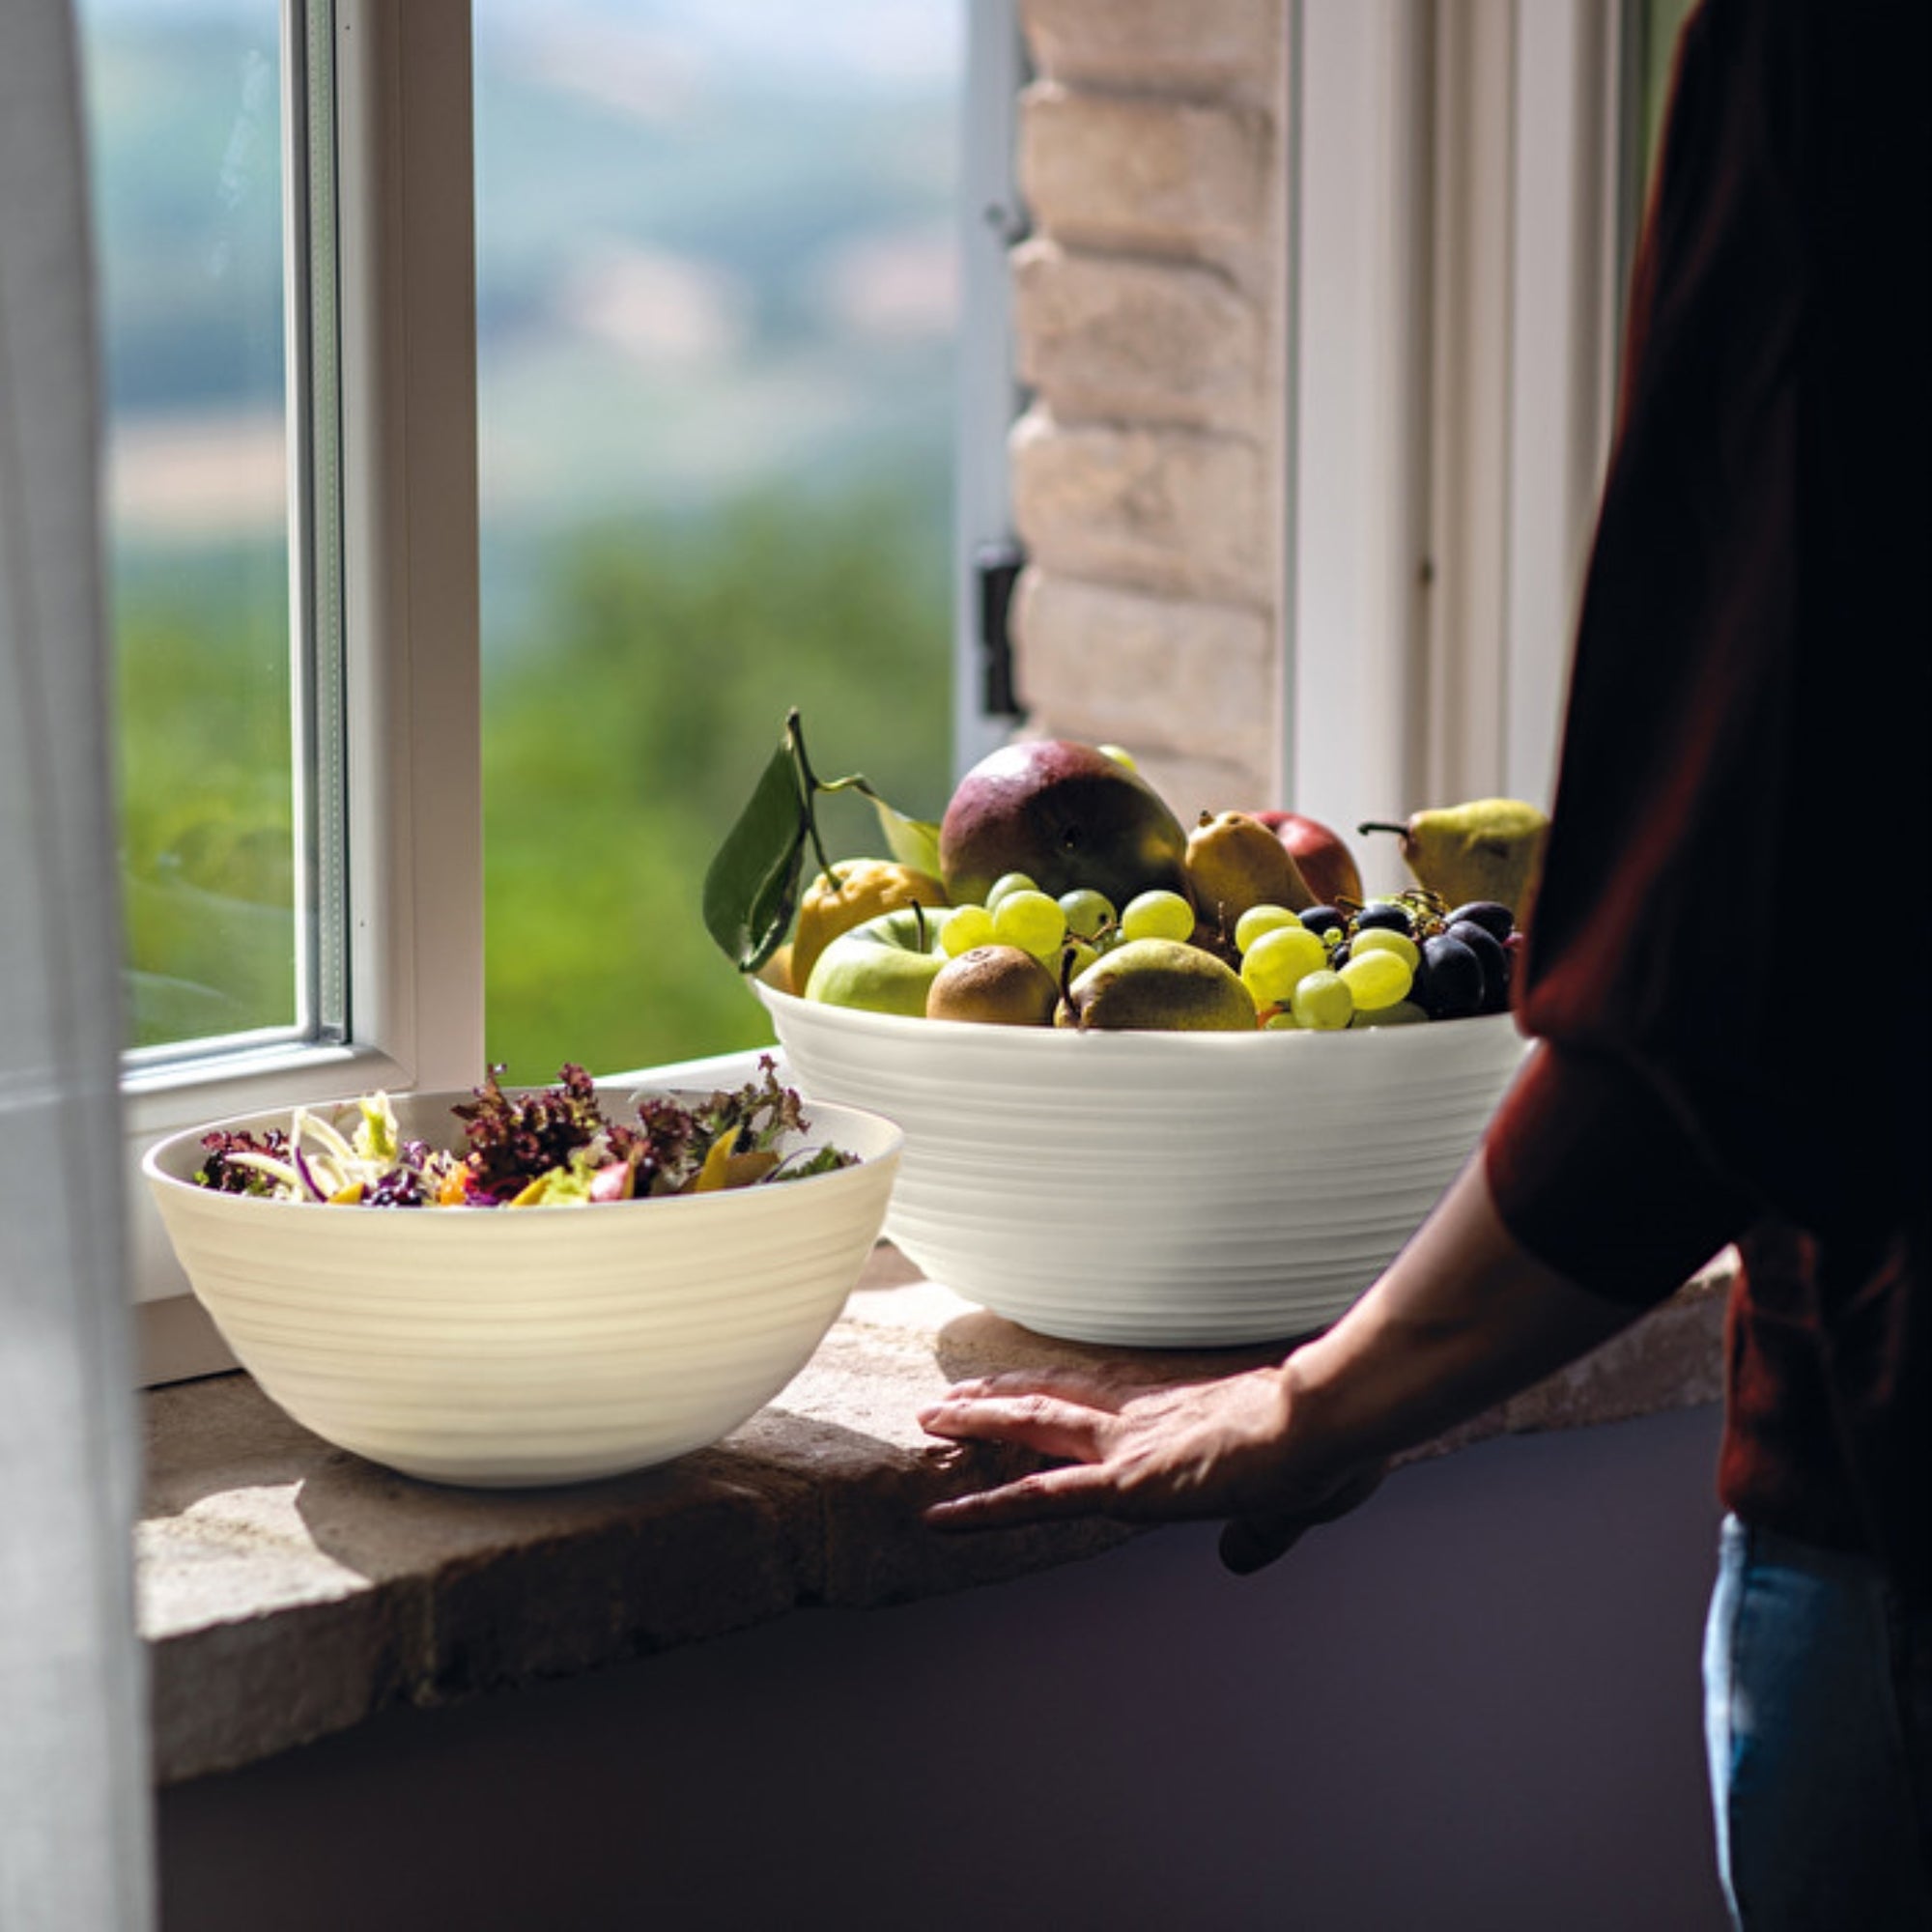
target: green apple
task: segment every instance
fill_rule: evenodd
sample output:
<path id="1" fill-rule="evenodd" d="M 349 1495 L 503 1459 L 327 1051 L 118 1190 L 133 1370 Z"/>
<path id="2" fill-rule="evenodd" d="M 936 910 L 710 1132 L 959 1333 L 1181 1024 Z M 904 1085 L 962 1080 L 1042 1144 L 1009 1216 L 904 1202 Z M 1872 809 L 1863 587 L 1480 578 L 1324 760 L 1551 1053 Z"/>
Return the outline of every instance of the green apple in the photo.
<path id="1" fill-rule="evenodd" d="M 936 944 L 940 919 L 908 906 L 863 923 L 833 939 L 821 953 L 805 987 L 805 997 L 817 1002 L 923 1018 L 928 987 L 950 956 Z"/>

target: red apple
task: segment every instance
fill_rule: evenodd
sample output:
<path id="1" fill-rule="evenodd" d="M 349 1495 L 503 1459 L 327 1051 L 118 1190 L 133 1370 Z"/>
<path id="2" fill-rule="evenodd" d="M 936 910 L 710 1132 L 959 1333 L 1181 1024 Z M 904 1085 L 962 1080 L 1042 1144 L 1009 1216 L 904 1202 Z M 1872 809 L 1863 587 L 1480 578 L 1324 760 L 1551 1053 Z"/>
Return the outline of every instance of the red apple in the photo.
<path id="1" fill-rule="evenodd" d="M 1270 828 L 1296 860 L 1305 881 L 1322 903 L 1333 904 L 1344 897 L 1359 902 L 1362 897 L 1362 881 L 1356 862 L 1341 837 L 1329 827 L 1306 815 L 1288 810 L 1264 810 L 1249 814 Z"/>
<path id="2" fill-rule="evenodd" d="M 960 781 L 944 815 L 940 833 L 941 870 L 948 895 L 955 904 L 980 901 L 1002 874 L 1021 871 L 1051 896 L 1085 886 L 1103 894 L 1119 910 L 1142 891 L 1159 887 L 1186 895 L 1186 836 L 1170 808 L 1145 781 L 1098 749 L 1064 739 L 1014 742 L 989 754 Z"/>

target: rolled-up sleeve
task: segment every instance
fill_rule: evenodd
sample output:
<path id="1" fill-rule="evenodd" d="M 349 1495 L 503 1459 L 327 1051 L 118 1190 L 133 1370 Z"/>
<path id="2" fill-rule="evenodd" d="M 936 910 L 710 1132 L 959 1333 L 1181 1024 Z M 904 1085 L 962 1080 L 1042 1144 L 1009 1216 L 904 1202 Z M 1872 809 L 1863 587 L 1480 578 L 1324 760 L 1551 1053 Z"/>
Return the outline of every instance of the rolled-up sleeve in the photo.
<path id="1" fill-rule="evenodd" d="M 1626 1304 L 1647 1306 L 1664 1298 L 1744 1230 L 1750 1218 L 1750 1199 L 1711 1166 L 1690 1133 L 1649 1081 L 1614 1057 L 1545 1044 L 1531 1056 L 1489 1130 L 1482 1157 L 1498 1211 L 1513 1236 L 1531 1254 L 1591 1292 Z"/>

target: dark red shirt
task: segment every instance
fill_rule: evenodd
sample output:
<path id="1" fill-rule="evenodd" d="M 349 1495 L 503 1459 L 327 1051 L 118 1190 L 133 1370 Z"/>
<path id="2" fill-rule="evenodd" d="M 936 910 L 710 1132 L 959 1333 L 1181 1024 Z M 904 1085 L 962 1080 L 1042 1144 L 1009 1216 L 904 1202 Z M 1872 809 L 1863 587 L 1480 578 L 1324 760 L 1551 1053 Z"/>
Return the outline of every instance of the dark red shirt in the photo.
<path id="1" fill-rule="evenodd" d="M 1544 1045 L 1489 1133 L 1485 1162 L 1505 1222 L 1527 1248 L 1594 1291 L 1639 1304 L 1661 1299 L 1731 1239 L 1747 1263 L 1731 1306 L 1721 1498 L 1746 1520 L 1879 1556 L 1916 1599 L 1932 1599 L 1932 1318 L 1926 1298 L 1932 907 L 1928 663 L 1932 661 L 1932 63 L 1925 0 L 1709 0 L 1686 26 L 1657 182 L 1634 280 L 1617 430 L 1582 606 L 1548 859 L 1528 941 L 1520 1013 Z"/>

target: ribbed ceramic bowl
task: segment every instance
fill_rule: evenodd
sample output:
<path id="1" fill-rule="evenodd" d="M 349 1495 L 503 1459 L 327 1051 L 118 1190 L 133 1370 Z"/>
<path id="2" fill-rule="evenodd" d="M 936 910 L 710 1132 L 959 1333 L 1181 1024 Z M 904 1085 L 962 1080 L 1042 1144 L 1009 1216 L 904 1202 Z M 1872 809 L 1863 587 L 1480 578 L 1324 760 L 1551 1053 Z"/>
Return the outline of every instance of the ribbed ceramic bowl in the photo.
<path id="1" fill-rule="evenodd" d="M 1526 1050 L 1509 1015 L 1336 1033 L 1086 1033 L 907 1019 L 806 1001 L 759 986 L 796 1084 L 807 1096 L 871 1107 L 904 1126 L 907 1147 L 884 1231 L 929 1276 L 968 1298 L 1043 1334 L 1088 1342 L 1153 1347 L 1212 1347 L 1290 1338 L 1326 1325 L 1346 1310 L 1395 1255 L 1469 1155 Z"/>
<path id="2" fill-rule="evenodd" d="M 822 1102 L 808 1107 L 809 1143 L 832 1143 L 862 1157 L 857 1165 L 778 1185 L 587 1207 L 381 1210 L 315 1206 L 212 1192 L 193 1184 L 205 1126 L 176 1135 L 150 1150 L 143 1170 L 184 1270 L 227 1343 L 273 1402 L 327 1440 L 408 1474 L 456 1485 L 521 1487 L 590 1479 L 648 1466 L 715 1441 L 762 1407 L 806 1364 L 855 1285 L 880 1228 L 903 1144 L 897 1126 L 867 1113 Z M 453 1092 L 396 1101 L 403 1132 L 454 1146 Z M 287 1108 L 212 1125 L 286 1125 Z"/>

